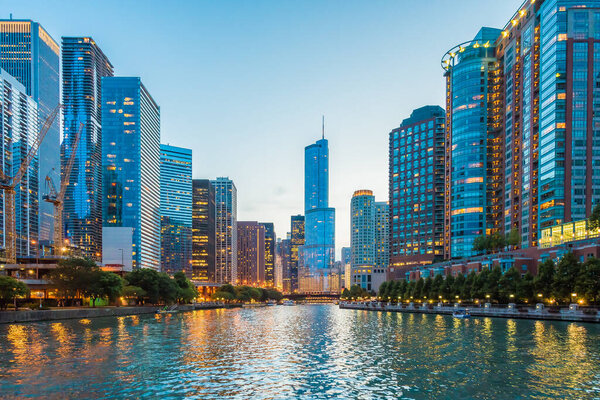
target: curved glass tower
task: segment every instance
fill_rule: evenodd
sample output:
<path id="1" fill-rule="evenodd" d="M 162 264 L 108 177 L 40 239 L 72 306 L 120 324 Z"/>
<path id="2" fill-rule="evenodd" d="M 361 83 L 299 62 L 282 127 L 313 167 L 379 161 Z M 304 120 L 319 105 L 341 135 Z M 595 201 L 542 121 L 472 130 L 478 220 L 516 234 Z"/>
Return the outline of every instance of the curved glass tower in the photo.
<path id="1" fill-rule="evenodd" d="M 499 228 L 500 216 L 502 173 L 493 174 L 493 169 L 500 171 L 502 157 L 501 126 L 493 127 L 494 115 L 497 111 L 493 109 L 494 81 L 499 66 L 495 56 L 494 43 L 501 33 L 499 29 L 482 28 L 473 40 L 457 46 L 445 55 L 441 65 L 446 69 L 447 89 L 447 134 L 446 157 L 446 187 L 450 189 L 450 193 L 446 195 L 446 231 L 450 231 L 449 240 L 451 257 L 466 257 L 474 255 L 473 246 L 474 239 L 479 236 L 496 232 Z"/>

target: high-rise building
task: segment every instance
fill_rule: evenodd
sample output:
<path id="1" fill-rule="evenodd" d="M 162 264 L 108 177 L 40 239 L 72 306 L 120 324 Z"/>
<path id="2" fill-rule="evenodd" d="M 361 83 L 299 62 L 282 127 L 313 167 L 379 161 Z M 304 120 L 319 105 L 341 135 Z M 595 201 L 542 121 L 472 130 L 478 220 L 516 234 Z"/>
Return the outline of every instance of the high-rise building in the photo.
<path id="1" fill-rule="evenodd" d="M 22 84 L 25 88 L 25 93 L 33 98 L 37 105 L 39 129 L 60 101 L 59 63 L 60 55 L 59 45 L 39 23 L 28 20 L 14 20 L 0 20 L 0 67 Z M 44 139 L 40 146 L 38 156 L 37 181 L 43 183 L 47 175 L 58 187 L 61 178 L 60 169 L 60 118 L 56 118 L 48 130 Z M 38 216 L 39 241 L 48 243 L 53 238 L 54 210 L 52 204 L 43 201 L 44 191 L 40 185 L 40 190 L 37 190 Z"/>
<path id="2" fill-rule="evenodd" d="M 194 179 L 192 182 L 193 190 L 192 199 L 193 203 L 192 208 L 192 279 L 196 281 L 216 283 L 215 270 L 215 190 L 209 179 Z"/>
<path id="3" fill-rule="evenodd" d="M 255 221 L 237 221 L 237 280 L 241 285 L 263 286 L 265 281 L 265 226 Z"/>
<path id="4" fill-rule="evenodd" d="M 38 134 L 38 105 L 31 97 L 27 95 L 26 88 L 12 76 L 0 68 L 0 122 L 0 133 L 1 137 L 0 150 L 0 162 L 3 173 L 9 176 L 15 176 Z M 37 257 L 38 223 L 38 193 L 39 189 L 38 170 L 39 157 L 34 157 L 20 182 L 15 188 L 14 201 L 15 247 L 16 257 Z M 5 203 L 4 192 L 0 198 L 0 210 L 2 210 L 0 218 L 0 231 L 2 248 L 7 249 L 6 226 L 7 228 L 8 209 Z"/>
<path id="5" fill-rule="evenodd" d="M 299 291 L 305 293 L 338 291 L 339 287 L 330 287 L 330 280 L 335 258 L 335 209 L 329 207 L 329 158 L 328 141 L 323 138 L 305 148 L 305 242 L 300 250 L 299 263 Z"/>
<path id="6" fill-rule="evenodd" d="M 215 279 L 217 283 L 229 283 L 234 284 L 238 281 L 237 266 L 237 190 L 233 181 L 226 177 L 219 177 L 215 180 L 211 181 L 215 192 L 215 233 L 216 237 L 215 242 Z"/>
<path id="7" fill-rule="evenodd" d="M 160 149 L 160 206 L 161 228 L 161 267 L 162 271 L 172 275 L 179 271 L 183 271 L 192 279 L 192 268 L 191 264 L 192 252 L 192 150 L 184 148 L 161 144 Z"/>
<path id="8" fill-rule="evenodd" d="M 404 273 L 413 267 L 430 263 L 435 260 L 444 258 L 444 212 L 445 168 L 444 160 L 445 154 L 445 112 L 440 106 L 424 106 L 413 111 L 410 117 L 404 120 L 399 127 L 389 133 L 389 230 L 389 271 L 390 279 L 404 278 Z"/>
<path id="9" fill-rule="evenodd" d="M 363 289 L 377 291 L 379 286 L 386 278 L 386 272 L 388 265 L 387 255 L 388 241 L 387 202 L 376 202 L 372 190 L 357 190 L 353 195 L 351 202 L 351 283 L 360 285 Z"/>
<path id="10" fill-rule="evenodd" d="M 277 267 L 276 282 L 277 288 L 279 288 L 285 293 L 293 293 L 292 289 L 290 269 L 291 261 L 291 236 L 288 232 L 288 237 L 282 240 L 278 239 L 276 250 L 276 263 Z"/>
<path id="11" fill-rule="evenodd" d="M 341 250 L 341 260 L 343 264 L 350 264 L 351 260 L 351 247 L 342 247 Z"/>
<path id="12" fill-rule="evenodd" d="M 275 257 L 276 237 L 273 223 L 260 223 L 263 225 L 265 232 L 265 271 L 264 284 L 268 287 L 275 287 Z"/>
<path id="13" fill-rule="evenodd" d="M 452 215 L 448 224 L 452 257 L 471 255 L 474 237 L 496 233 L 503 235 L 515 230 L 520 234 L 520 247 L 537 246 L 542 228 L 588 217 L 593 205 L 600 201 L 600 170 L 594 168 L 594 156 L 600 149 L 600 129 L 596 129 L 597 99 L 600 91 L 596 86 L 596 76 L 600 66 L 600 17 L 598 0 L 543 0 L 524 2 L 503 29 L 482 28 L 475 38 L 452 49 L 443 57 L 447 91 L 447 162 L 452 164 L 452 177 L 447 183 L 450 189 L 446 211 Z"/>
<path id="14" fill-rule="evenodd" d="M 63 121 L 63 140 L 61 150 L 61 162 L 63 169 L 69 161 L 80 123 L 85 123 L 80 139 L 64 200 L 63 223 L 65 227 L 65 237 L 71 245 L 78 246 L 85 255 L 98 260 L 102 251 L 102 189 L 102 110 L 105 104 L 102 103 L 102 77 L 113 76 L 113 66 L 91 37 L 62 37 L 62 91 L 64 116 Z"/>
<path id="15" fill-rule="evenodd" d="M 103 210 L 103 222 L 105 227 L 114 227 L 133 228 L 132 252 L 133 268 L 149 268 L 160 270 L 161 245 L 160 210 L 160 108 L 138 77 L 104 77 L 102 81 L 102 140 L 104 197 Z"/>
<path id="16" fill-rule="evenodd" d="M 299 288 L 299 260 L 300 248 L 305 244 L 305 217 L 302 215 L 298 215 L 294 216 L 291 216 L 290 248 L 290 259 L 288 276 L 289 282 L 289 292 L 296 292 Z"/>

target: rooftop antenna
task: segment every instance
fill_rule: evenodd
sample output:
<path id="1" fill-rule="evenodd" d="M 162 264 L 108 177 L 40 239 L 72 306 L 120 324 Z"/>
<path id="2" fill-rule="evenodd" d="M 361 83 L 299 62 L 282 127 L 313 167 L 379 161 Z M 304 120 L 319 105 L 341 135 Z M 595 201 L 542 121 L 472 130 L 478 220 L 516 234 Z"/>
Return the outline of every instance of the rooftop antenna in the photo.
<path id="1" fill-rule="evenodd" d="M 322 139 L 324 139 L 324 114 L 322 117 Z"/>
<path id="2" fill-rule="evenodd" d="M 10 20 L 14 19 L 13 18 L 13 14 L 11 12 L 10 14 Z"/>

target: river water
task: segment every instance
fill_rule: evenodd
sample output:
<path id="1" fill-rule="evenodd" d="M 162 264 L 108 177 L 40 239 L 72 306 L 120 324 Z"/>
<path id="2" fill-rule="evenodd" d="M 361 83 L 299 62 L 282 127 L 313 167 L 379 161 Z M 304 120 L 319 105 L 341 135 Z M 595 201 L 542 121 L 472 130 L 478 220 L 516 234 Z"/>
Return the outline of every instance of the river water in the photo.
<path id="1" fill-rule="evenodd" d="M 483 318 L 460 320 L 449 316 L 390 313 L 340 309 L 332 305 L 301 305 L 292 307 L 277 306 L 264 308 L 198 311 L 162 316 L 151 315 L 6 325 L 0 325 L 0 398 L 82 399 L 86 398 L 239 399 L 514 399 L 600 399 L 600 326 L 590 324 Z"/>

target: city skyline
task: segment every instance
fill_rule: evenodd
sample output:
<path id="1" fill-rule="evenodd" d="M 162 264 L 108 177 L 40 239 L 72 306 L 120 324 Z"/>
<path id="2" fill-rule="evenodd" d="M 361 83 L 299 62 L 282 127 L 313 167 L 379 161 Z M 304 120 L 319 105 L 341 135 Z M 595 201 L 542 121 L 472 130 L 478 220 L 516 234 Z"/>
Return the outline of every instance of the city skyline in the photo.
<path id="1" fill-rule="evenodd" d="M 378 198 L 387 198 L 387 159 L 381 156 L 387 150 L 387 133 L 415 108 L 424 104 L 444 105 L 443 76 L 439 68 L 439 61 L 444 52 L 455 44 L 473 37 L 481 25 L 501 28 L 519 5 L 519 1 L 505 3 L 465 1 L 457 4 L 406 2 L 378 2 L 367 5 L 355 2 L 332 2 L 320 5 L 266 2 L 255 3 L 253 7 L 243 5 L 233 14 L 227 6 L 214 4 L 164 5 L 157 2 L 146 10 L 140 10 L 133 4 L 120 4 L 123 16 L 113 16 L 111 2 L 104 7 L 75 2 L 60 2 L 71 10 L 68 16 L 44 2 L 17 4 L 2 0 L 3 18 L 25 18 L 40 22 L 53 37 L 91 35 L 115 66 L 115 76 L 139 75 L 162 106 L 162 142 L 192 148 L 194 152 L 194 179 L 228 176 L 236 182 L 240 195 L 240 219 L 274 221 L 277 237 L 286 237 L 290 216 L 302 212 L 302 147 L 320 137 L 320 117 L 325 113 L 326 135 L 331 145 L 331 206 L 337 208 L 336 235 L 337 259 L 342 246 L 349 246 L 349 198 L 355 190 L 368 186 Z M 239 140 L 245 146 L 234 146 L 232 158 L 239 160 L 229 165 L 220 161 L 221 152 L 207 153 L 200 142 L 207 137 L 217 148 L 225 146 L 229 140 Z M 154 50 L 161 46 L 177 51 L 190 51 L 190 61 L 177 66 L 159 58 Z M 153 28 L 159 19 L 166 19 L 167 24 L 177 22 L 181 40 L 164 46 L 170 37 Z M 424 18 L 447 25 L 444 35 L 437 31 L 421 32 L 416 21 Z M 140 39 L 135 47 L 123 45 L 121 38 L 123 34 Z M 193 16 L 202 18 L 202 31 L 195 31 L 196 24 L 183 24 Z M 266 195 L 260 188 L 268 173 L 275 183 L 268 188 Z M 405 55 L 420 51 L 419 64 L 405 61 Z M 133 14 L 141 17 L 123 25 L 118 21 Z M 196 72 L 196 62 L 202 62 L 200 78 L 189 80 Z M 381 30 L 391 22 L 399 26 L 390 32 Z M 473 23 L 460 22 L 467 11 Z M 370 139 L 367 143 L 358 139 L 368 131 Z M 171 69 L 170 79 L 164 80 L 164 68 Z M 241 90 L 246 94 L 233 101 L 234 93 Z M 258 112 L 252 106 L 258 102 L 266 105 Z M 266 78 L 273 80 L 272 88 L 265 88 Z M 360 78 L 365 70 L 373 71 L 368 78 Z M 358 54 L 362 60 L 348 63 L 348 59 L 356 59 Z M 244 65 L 254 51 L 257 56 Z M 352 173 L 353 181 L 343 178 Z M 222 26 L 238 25 L 234 30 Z M 246 18 L 249 12 L 257 18 Z M 411 96 L 395 94 L 411 92 Z"/>

